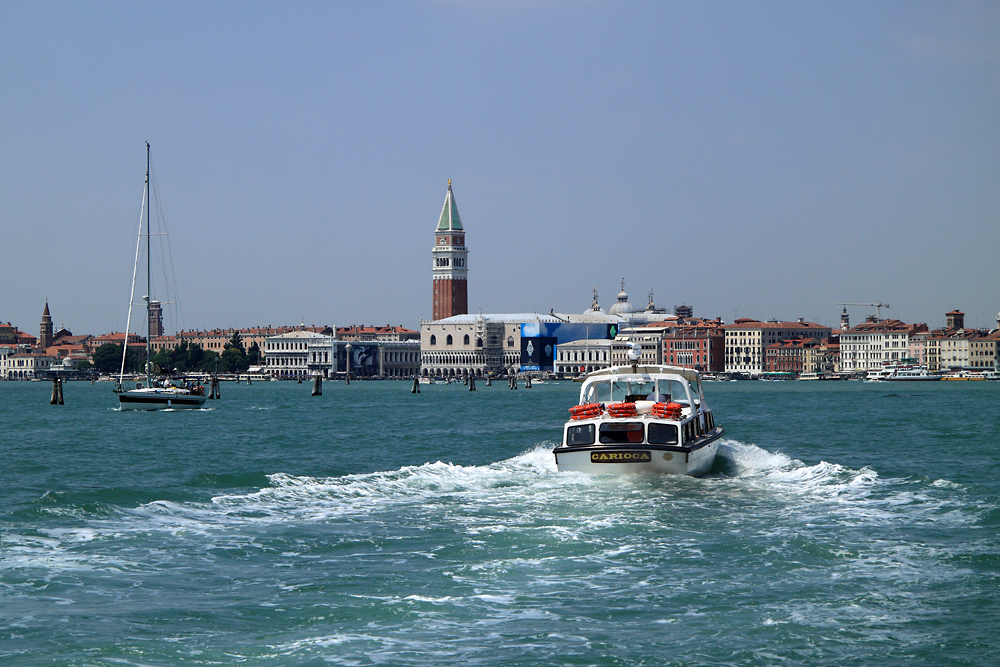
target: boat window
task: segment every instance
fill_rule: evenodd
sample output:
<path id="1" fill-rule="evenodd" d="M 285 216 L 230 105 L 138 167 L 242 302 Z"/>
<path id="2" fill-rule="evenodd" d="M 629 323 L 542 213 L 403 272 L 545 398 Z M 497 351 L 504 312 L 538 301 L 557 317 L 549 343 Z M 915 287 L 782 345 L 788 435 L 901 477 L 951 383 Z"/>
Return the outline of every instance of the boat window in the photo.
<path id="1" fill-rule="evenodd" d="M 676 425 L 651 422 L 648 426 L 648 442 L 651 444 L 678 444 L 678 431 Z"/>
<path id="2" fill-rule="evenodd" d="M 567 429 L 566 440 L 566 445 L 586 445 L 595 443 L 595 425 L 591 423 L 582 425 L 571 426 Z"/>
<path id="3" fill-rule="evenodd" d="M 657 389 L 659 402 L 673 402 L 687 405 L 687 395 L 685 391 L 685 383 L 675 379 L 659 379 Z"/>
<path id="4" fill-rule="evenodd" d="M 583 403 L 607 403 L 612 401 L 611 381 L 604 381 L 602 382 L 595 382 L 590 384 L 585 392 Z"/>
<path id="5" fill-rule="evenodd" d="M 636 380 L 621 380 L 613 383 L 612 392 L 612 400 L 617 401 L 633 402 L 639 400 L 647 400 L 647 397 L 655 392 L 655 383 L 651 380 L 644 381 Z"/>
<path id="6" fill-rule="evenodd" d="M 600 443 L 615 444 L 640 443 L 643 441 L 643 427 L 642 423 L 636 422 L 626 422 L 624 423 L 603 423 L 600 427 Z"/>

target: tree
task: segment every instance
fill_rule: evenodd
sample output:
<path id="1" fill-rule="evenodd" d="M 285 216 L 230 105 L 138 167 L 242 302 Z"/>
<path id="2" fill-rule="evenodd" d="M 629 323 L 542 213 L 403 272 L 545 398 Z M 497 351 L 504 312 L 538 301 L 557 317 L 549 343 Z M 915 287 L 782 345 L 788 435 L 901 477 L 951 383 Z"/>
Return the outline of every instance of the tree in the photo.
<path id="1" fill-rule="evenodd" d="M 106 343 L 98 348 L 93 355 L 93 364 L 95 369 L 102 373 L 116 373 L 121 369 L 122 353 L 122 346 L 110 343 Z M 125 372 L 132 373 L 141 372 L 143 363 L 138 352 L 130 348 L 127 352 L 125 360 Z"/>
<path id="2" fill-rule="evenodd" d="M 248 362 L 250 366 L 260 365 L 262 360 L 262 353 L 257 342 L 253 342 L 247 354 Z"/>
<path id="3" fill-rule="evenodd" d="M 220 358 L 220 370 L 227 373 L 236 373 L 245 372 L 249 366 L 246 353 L 241 348 L 233 346 L 227 346 Z"/>
<path id="4" fill-rule="evenodd" d="M 239 331 L 235 331 L 231 338 L 224 347 L 224 350 L 231 347 L 235 348 L 239 350 L 245 354 L 246 352 L 245 347 L 243 343 L 241 335 Z"/>

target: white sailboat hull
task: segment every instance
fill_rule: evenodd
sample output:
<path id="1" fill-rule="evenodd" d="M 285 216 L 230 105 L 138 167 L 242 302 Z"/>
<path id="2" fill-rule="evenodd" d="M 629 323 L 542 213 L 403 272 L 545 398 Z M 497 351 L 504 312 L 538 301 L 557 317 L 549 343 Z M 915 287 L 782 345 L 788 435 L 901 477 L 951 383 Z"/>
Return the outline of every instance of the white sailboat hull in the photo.
<path id="1" fill-rule="evenodd" d="M 172 388 L 152 388 L 150 389 L 138 389 L 121 392 L 119 396 L 120 410 L 159 410 L 198 409 L 203 407 L 207 397 L 203 395 L 193 394 L 184 389 Z"/>

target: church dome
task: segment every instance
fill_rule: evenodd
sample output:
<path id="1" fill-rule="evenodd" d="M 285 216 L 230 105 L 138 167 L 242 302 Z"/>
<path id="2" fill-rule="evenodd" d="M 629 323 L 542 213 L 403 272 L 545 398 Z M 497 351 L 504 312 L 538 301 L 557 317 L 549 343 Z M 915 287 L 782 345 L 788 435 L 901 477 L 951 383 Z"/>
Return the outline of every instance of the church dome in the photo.
<path id="1" fill-rule="evenodd" d="M 622 290 L 618 295 L 618 301 L 609 309 L 608 313 L 612 315 L 624 316 L 626 315 L 633 314 L 635 311 L 634 307 L 628 302 L 628 295 L 624 289 L 624 279 L 622 282 Z"/>

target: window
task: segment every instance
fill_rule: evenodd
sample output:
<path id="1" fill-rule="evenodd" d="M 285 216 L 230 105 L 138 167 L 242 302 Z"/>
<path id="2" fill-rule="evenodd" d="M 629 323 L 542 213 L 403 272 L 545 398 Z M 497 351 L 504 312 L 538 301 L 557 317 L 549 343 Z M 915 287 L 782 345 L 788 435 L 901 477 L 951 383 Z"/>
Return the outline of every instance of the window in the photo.
<path id="1" fill-rule="evenodd" d="M 595 440 L 595 424 L 583 424 L 585 425 L 571 426 L 567 429 L 566 440 L 566 445 L 584 445 L 593 444 Z"/>
<path id="2" fill-rule="evenodd" d="M 446 345 L 452 345 L 453 343 L 453 339 L 452 335 L 448 334 L 446 340 Z"/>
<path id="3" fill-rule="evenodd" d="M 509 336 L 507 340 L 507 345 L 510 349 L 514 347 L 514 340 L 512 336 Z"/>
<path id="4" fill-rule="evenodd" d="M 648 427 L 648 442 L 651 444 L 678 444 L 677 434 L 678 434 L 676 425 L 670 424 L 666 424 L 651 422 Z"/>
<path id="5" fill-rule="evenodd" d="M 430 340 L 430 345 L 436 345 L 436 337 L 435 335 L 431 335 Z"/>
<path id="6" fill-rule="evenodd" d="M 469 345 L 470 341 L 470 338 L 468 334 L 467 333 L 464 337 L 463 342 L 464 345 Z"/>
<path id="7" fill-rule="evenodd" d="M 643 427 L 642 423 L 634 422 L 626 422 L 624 423 L 603 423 L 600 427 L 600 442 L 607 444 L 628 444 L 641 443 L 643 440 Z"/>

